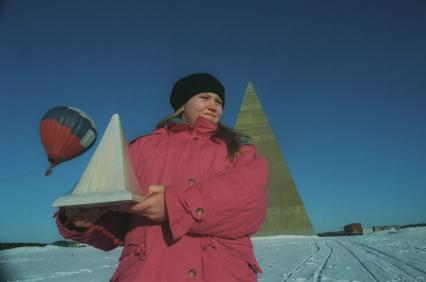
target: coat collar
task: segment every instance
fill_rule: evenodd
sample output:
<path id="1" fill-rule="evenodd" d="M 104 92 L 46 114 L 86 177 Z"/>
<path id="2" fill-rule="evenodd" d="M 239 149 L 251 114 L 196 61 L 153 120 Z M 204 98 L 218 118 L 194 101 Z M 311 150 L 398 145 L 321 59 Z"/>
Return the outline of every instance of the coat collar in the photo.
<path id="1" fill-rule="evenodd" d="M 185 131 L 194 132 L 200 135 L 205 136 L 210 136 L 214 135 L 217 130 L 217 124 L 214 122 L 202 116 L 198 116 L 194 123 L 190 124 L 183 120 L 182 118 L 178 117 L 171 119 L 169 123 L 165 127 L 171 132 L 178 132 Z"/>

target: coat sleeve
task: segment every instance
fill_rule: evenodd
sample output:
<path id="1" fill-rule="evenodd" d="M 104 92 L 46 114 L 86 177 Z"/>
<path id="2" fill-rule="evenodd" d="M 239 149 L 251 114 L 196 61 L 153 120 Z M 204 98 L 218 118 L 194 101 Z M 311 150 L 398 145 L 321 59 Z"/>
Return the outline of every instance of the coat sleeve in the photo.
<path id="1" fill-rule="evenodd" d="M 185 187 L 183 190 L 173 186 L 168 186 L 165 191 L 165 198 L 170 228 L 173 238 L 177 239 L 188 233 L 221 237 L 234 239 L 253 234 L 261 227 L 266 215 L 267 204 L 268 170 L 267 162 L 265 158 L 257 156 L 254 146 L 244 145 L 242 149 L 242 153 L 235 167 L 228 169 L 210 177 L 193 187 Z"/>
<path id="2" fill-rule="evenodd" d="M 68 228 L 67 221 L 63 209 L 59 209 L 55 216 L 56 216 L 56 222 L 59 232 L 64 238 L 76 241 L 81 243 L 88 244 L 92 246 L 105 251 L 109 251 L 122 244 L 124 237 L 128 219 L 128 215 L 123 213 L 113 212 L 109 211 L 99 219 L 95 226 L 84 230 L 77 230 Z"/>

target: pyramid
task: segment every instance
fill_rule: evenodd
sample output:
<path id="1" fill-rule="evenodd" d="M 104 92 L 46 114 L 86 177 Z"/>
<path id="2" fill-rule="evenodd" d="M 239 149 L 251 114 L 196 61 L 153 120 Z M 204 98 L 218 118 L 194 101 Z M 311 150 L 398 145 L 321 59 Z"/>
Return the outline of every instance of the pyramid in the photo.
<path id="1" fill-rule="evenodd" d="M 128 146 L 126 142 L 118 113 L 114 114 L 111 119 L 100 142 L 85 171 L 77 184 L 72 191 L 64 196 L 59 198 L 53 203 L 53 207 L 76 206 L 95 206 L 116 205 L 126 203 L 138 202 L 143 200 L 143 196 L 137 195 L 138 188 L 139 184 L 128 154 Z"/>
<path id="2" fill-rule="evenodd" d="M 235 128 L 240 131 L 250 136 L 257 150 L 258 154 L 265 156 L 268 160 L 270 177 L 269 184 L 268 207 L 267 216 L 264 225 L 256 235 L 273 235 L 282 234 L 305 235 L 312 235 L 314 232 L 311 222 L 307 214 L 283 156 L 277 143 L 276 139 L 251 82 L 249 81 Z"/>

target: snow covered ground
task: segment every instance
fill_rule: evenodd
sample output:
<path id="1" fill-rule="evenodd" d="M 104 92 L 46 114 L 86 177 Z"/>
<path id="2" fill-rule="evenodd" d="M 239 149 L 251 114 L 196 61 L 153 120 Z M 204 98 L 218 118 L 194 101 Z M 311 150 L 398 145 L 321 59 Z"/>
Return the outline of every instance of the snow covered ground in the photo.
<path id="1" fill-rule="evenodd" d="M 263 274 L 259 275 L 259 281 L 426 281 L 426 227 L 404 229 L 398 232 L 383 231 L 361 236 L 345 237 L 329 237 L 325 238 L 296 236 L 275 236 L 254 238 L 255 251 L 260 264 L 263 269 Z M 0 265 L 2 272 L 8 274 L 8 281 L 107 281 L 114 271 L 121 248 L 107 253 L 89 247 L 79 248 L 66 248 L 54 246 L 46 247 L 25 247 L 0 251 Z"/>

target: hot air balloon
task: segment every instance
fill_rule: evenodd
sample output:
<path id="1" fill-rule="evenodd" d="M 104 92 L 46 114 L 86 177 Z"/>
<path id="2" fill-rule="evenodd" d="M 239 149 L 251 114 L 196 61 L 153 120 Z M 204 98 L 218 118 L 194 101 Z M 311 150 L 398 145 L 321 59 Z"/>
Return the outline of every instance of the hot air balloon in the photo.
<path id="1" fill-rule="evenodd" d="M 85 113 L 79 109 L 68 106 L 60 106 L 51 109 L 45 113 L 40 122 L 40 126 L 39 130 L 42 143 L 47 154 L 50 165 L 45 174 L 47 176 L 51 175 L 52 168 L 61 163 L 76 157 L 82 154 L 92 147 L 96 140 L 97 134 L 97 130 L 94 121 Z"/>

